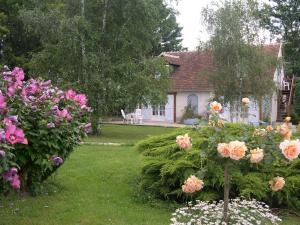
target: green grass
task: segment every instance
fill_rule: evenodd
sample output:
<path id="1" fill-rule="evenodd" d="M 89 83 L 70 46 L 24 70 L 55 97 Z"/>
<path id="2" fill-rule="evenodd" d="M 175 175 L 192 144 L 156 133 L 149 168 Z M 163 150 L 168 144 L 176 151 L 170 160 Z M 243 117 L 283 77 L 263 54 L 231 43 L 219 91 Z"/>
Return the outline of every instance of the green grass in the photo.
<path id="1" fill-rule="evenodd" d="M 111 142 L 116 143 L 133 144 L 138 141 L 142 139 L 146 138 L 150 136 L 163 134 L 165 133 L 169 133 L 175 130 L 175 128 L 162 127 L 148 126 L 124 125 L 123 125 L 104 124 L 102 128 L 102 135 L 98 137 L 96 136 L 91 136 L 85 139 L 84 142 L 93 142 L 104 143 Z"/>
<path id="2" fill-rule="evenodd" d="M 140 196 L 137 192 L 137 181 L 142 164 L 140 155 L 136 152 L 132 146 L 122 146 L 82 145 L 76 149 L 55 175 L 48 179 L 42 194 L 36 197 L 27 197 L 21 198 L 17 196 L 11 196 L 5 199 L 0 200 L 0 225 L 168 225 L 172 213 L 178 205 L 168 202 L 164 202 L 154 199 L 146 200 L 145 196 Z M 94 137 L 90 137 L 86 140 L 96 142 L 112 142 L 132 144 L 141 139 L 150 135 L 156 135 L 168 132 L 173 132 L 173 128 L 146 127 L 111 125 L 104 125 L 103 132 L 103 136 L 99 140 Z M 300 225 L 300 218 L 293 216 L 285 216 L 283 225 Z"/>
<path id="3" fill-rule="evenodd" d="M 172 205 L 162 202 L 158 202 L 154 205 L 146 203 L 136 196 L 135 191 L 136 179 L 139 174 L 141 163 L 140 156 L 134 151 L 132 147 L 124 146 L 120 147 L 104 146 L 89 146 L 85 145 L 78 148 L 70 157 L 54 177 L 50 179 L 48 187 L 52 182 L 51 192 L 37 197 L 29 197 L 18 200 L 12 200 L 13 208 L 9 208 L 9 200 L 0 203 L 3 207 L 0 208 L 0 224 L 11 225 L 77 225 L 75 224 L 96 225 L 100 224 L 107 225 L 111 224 L 118 225 L 159 225 L 168 224 L 171 212 L 173 211 Z"/>

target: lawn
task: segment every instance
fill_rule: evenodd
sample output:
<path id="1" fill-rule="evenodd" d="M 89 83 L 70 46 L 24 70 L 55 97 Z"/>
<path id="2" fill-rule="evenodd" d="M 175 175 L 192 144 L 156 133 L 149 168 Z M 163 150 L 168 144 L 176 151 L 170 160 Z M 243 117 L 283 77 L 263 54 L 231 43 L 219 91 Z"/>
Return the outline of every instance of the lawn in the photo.
<path id="1" fill-rule="evenodd" d="M 128 145 L 133 144 L 137 141 L 154 135 L 158 135 L 174 131 L 175 128 L 162 127 L 150 126 L 125 125 L 123 125 L 103 124 L 102 129 L 102 135 L 98 137 L 96 136 L 90 136 L 83 141 L 88 142 L 92 142 L 105 143 L 110 142 L 117 143 L 130 144 Z"/>
<path id="2" fill-rule="evenodd" d="M 50 181 L 50 192 L 37 197 L 29 197 L 19 200 L 14 200 L 12 208 L 9 207 L 9 201 L 4 201 L 0 210 L 0 224 L 11 225 L 73 225 L 77 224 L 94 225 L 107 225 L 111 224 L 118 225 L 158 225 L 168 224 L 170 214 L 173 210 L 172 205 L 157 201 L 155 205 L 147 204 L 136 195 L 136 181 L 141 164 L 140 156 L 134 151 L 132 147 L 126 146 L 117 147 L 109 146 L 98 146 L 86 145 L 78 148 L 65 163 L 59 171 Z"/>
<path id="3" fill-rule="evenodd" d="M 153 199 L 147 200 L 138 194 L 136 185 L 141 166 L 142 166 L 141 157 L 134 149 L 133 146 L 119 146 L 83 145 L 77 148 L 54 176 L 49 179 L 42 194 L 36 197 L 27 197 L 23 198 L 13 197 L 0 201 L 0 225 L 96 225 L 168 225 L 171 214 L 178 205 Z M 128 139 L 126 143 L 132 143 L 139 139 L 149 135 L 173 131 L 169 128 L 121 126 L 108 125 L 104 127 L 103 134 L 106 133 L 106 141 L 111 142 L 122 141 Z M 300 225 L 300 219 L 296 217 L 290 217 L 282 224 L 289 225 Z M 124 134 L 120 133 L 118 138 L 113 137 L 111 139 L 108 134 L 119 133 L 113 130 L 114 127 L 127 130 L 129 132 Z M 135 134 L 140 134 L 137 136 L 131 137 L 128 133 Z M 109 132 L 104 129 L 108 128 Z"/>

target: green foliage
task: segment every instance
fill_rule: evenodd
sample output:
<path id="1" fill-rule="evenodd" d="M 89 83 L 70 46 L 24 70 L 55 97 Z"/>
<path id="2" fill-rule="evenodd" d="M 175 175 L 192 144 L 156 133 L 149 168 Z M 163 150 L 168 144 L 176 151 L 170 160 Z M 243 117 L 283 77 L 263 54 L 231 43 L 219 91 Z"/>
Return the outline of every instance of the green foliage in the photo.
<path id="1" fill-rule="evenodd" d="M 300 54 L 299 50 L 300 42 L 300 17 L 299 13 L 300 7 L 300 2 L 292 0 L 271 0 L 268 4 L 264 4 L 264 6 L 260 13 L 261 22 L 266 28 L 270 30 L 273 35 L 278 36 L 282 38 L 284 42 L 284 55 L 286 74 L 291 75 L 300 76 Z"/>
<path id="2" fill-rule="evenodd" d="M 274 86 L 274 82 L 270 78 L 269 69 L 271 65 L 275 66 L 275 61 L 273 57 L 265 53 L 258 34 L 260 29 L 259 22 L 256 16 L 258 10 L 256 1 L 243 0 L 239 1 L 226 1 L 217 5 L 217 7 L 206 8 L 202 11 L 202 15 L 211 36 L 209 41 L 206 45 L 207 49 L 212 52 L 213 60 L 216 68 L 212 71 L 207 71 L 207 75 L 210 82 L 214 87 L 215 97 L 223 97 L 223 103 L 230 103 L 230 107 L 237 107 L 243 96 L 248 96 L 249 94 L 258 100 L 262 96 L 271 93 Z"/>
<path id="3" fill-rule="evenodd" d="M 22 21 L 19 17 L 19 10 L 23 8 L 30 8 L 34 1 L 32 0 L 28 0 L 24 1 L 20 0 L 1 0 L 0 5 L 0 10 L 1 14 L 0 18 L 0 40 L 3 39 L 3 56 L 0 60 L 0 64 L 4 65 L 8 65 L 10 67 L 17 66 L 25 68 L 27 71 L 28 67 L 28 64 L 32 56 L 32 53 L 36 51 L 40 48 L 40 43 L 38 35 L 34 33 L 27 33 L 23 25 Z M 5 32 L 4 36 L 1 31 Z"/>
<path id="4" fill-rule="evenodd" d="M 137 104 L 162 103 L 166 102 L 166 91 L 169 85 L 168 72 L 162 59 L 152 59 L 163 51 L 181 50 L 181 29 L 176 22 L 175 11 L 166 5 L 163 0 L 116 0 L 84 1 L 58 0 L 54 2 L 50 1 L 36 2 L 30 7 L 25 7 L 19 11 L 19 17 L 23 22 L 27 33 L 37 35 L 42 46 L 32 54 L 32 59 L 30 63 L 30 75 L 39 74 L 52 80 L 61 86 L 74 88 L 87 94 L 96 115 L 105 115 L 120 114 L 120 108 L 135 108 Z"/>
<path id="5" fill-rule="evenodd" d="M 258 164 L 253 164 L 249 163 L 247 157 L 243 160 L 236 161 L 232 162 L 230 167 L 231 175 L 231 198 L 239 196 L 243 196 L 247 198 L 254 198 L 265 202 L 274 207 L 287 207 L 299 209 L 300 205 L 299 197 L 300 189 L 299 182 L 300 158 L 289 163 L 283 159 L 279 150 L 279 144 L 281 137 L 274 132 L 269 132 L 264 136 L 254 136 L 253 134 L 255 127 L 242 124 L 238 124 L 226 123 L 224 128 L 204 127 L 198 130 L 185 128 L 170 134 L 155 137 L 142 141 L 137 144 L 137 149 L 144 157 L 144 165 L 142 170 L 140 186 L 143 191 L 149 192 L 161 198 L 182 201 L 187 199 L 218 200 L 223 198 L 224 172 L 224 163 L 226 159 L 218 156 L 217 147 L 218 143 L 228 142 L 234 140 L 244 141 L 248 149 L 253 149 L 258 147 L 264 149 L 265 156 L 262 162 Z M 204 180 L 205 186 L 201 191 L 187 195 L 182 192 L 181 187 L 187 177 L 193 174 Z M 176 136 L 183 134 L 187 132 L 192 139 L 193 147 L 187 150 L 182 150 L 175 144 Z M 286 181 L 286 186 L 279 192 L 273 193 L 269 186 L 269 180 L 278 175 L 282 175 Z"/>
<path id="6" fill-rule="evenodd" d="M 297 77 L 295 80 L 294 94 L 292 112 L 292 120 L 293 124 L 298 124 L 300 120 L 300 103 L 299 105 L 300 99 L 300 79 Z"/>
<path id="7" fill-rule="evenodd" d="M 195 109 L 190 105 L 189 105 L 185 107 L 184 112 L 184 113 L 181 118 L 181 122 L 182 122 L 186 119 L 198 118 L 201 119 L 202 117 L 197 114 L 196 112 L 195 114 Z"/>

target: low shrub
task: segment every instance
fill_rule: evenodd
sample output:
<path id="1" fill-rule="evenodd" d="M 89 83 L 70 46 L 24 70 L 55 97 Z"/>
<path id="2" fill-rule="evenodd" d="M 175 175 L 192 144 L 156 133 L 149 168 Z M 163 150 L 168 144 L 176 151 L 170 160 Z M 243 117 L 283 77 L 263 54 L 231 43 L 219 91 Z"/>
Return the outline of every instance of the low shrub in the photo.
<path id="1" fill-rule="evenodd" d="M 283 159 L 282 154 L 279 150 L 279 144 L 283 138 L 275 131 L 268 132 L 264 129 L 258 129 L 253 126 L 242 124 L 230 123 L 226 123 L 222 129 L 207 126 L 200 129 L 191 129 L 185 128 L 177 130 L 171 134 L 155 137 L 142 141 L 137 144 L 137 149 L 144 157 L 144 164 L 141 174 L 140 186 L 143 191 L 149 192 L 163 199 L 173 199 L 181 202 L 187 200 L 199 199 L 204 201 L 215 200 L 219 200 L 223 198 L 224 172 L 221 162 L 222 158 L 218 157 L 217 146 L 221 142 L 218 138 L 222 137 L 223 141 L 228 142 L 233 140 L 237 140 L 245 142 L 250 150 L 257 147 L 267 150 L 262 163 L 252 164 L 247 160 L 239 165 L 240 170 L 233 170 L 231 174 L 231 198 L 242 196 L 248 198 L 254 198 L 258 200 L 266 202 L 272 206 L 289 207 L 300 210 L 300 159 L 289 161 Z M 192 173 L 201 178 L 205 173 L 205 182 L 204 187 L 201 191 L 190 194 L 183 193 L 181 188 L 183 183 Z M 193 147 L 187 150 L 181 149 L 175 142 L 177 136 L 187 132 L 192 139 Z M 279 192 L 272 192 L 269 186 L 269 180 L 279 175 L 284 176 L 286 184 L 284 188 Z M 215 149 L 215 151 L 208 154 L 216 154 L 215 158 L 220 160 L 210 160 L 205 157 L 208 149 Z"/>
<path id="2" fill-rule="evenodd" d="M 4 71 L 0 80 L 0 114 L 1 118 L 0 129 L 1 138 L 0 147 L 4 153 L 0 160 L 0 192 L 7 192 L 11 187 L 15 189 L 21 189 L 35 193 L 43 181 L 59 168 L 70 154 L 74 148 L 79 142 L 81 137 L 90 129 L 89 118 L 91 110 L 87 105 L 87 100 L 84 94 L 77 94 L 74 90 L 69 90 L 65 92 L 56 87 L 51 85 L 51 81 L 46 81 L 39 79 L 30 79 L 24 82 L 24 72 L 21 68 L 16 68 L 12 71 Z"/>

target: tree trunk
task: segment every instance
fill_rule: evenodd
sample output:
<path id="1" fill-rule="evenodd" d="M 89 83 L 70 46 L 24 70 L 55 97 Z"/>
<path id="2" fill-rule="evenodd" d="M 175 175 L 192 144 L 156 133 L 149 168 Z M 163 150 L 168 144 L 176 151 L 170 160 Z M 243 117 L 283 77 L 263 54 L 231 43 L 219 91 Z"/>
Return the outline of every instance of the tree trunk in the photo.
<path id="1" fill-rule="evenodd" d="M 229 198 L 230 184 L 230 180 L 228 164 L 226 164 L 224 170 L 224 200 L 223 217 L 223 221 L 227 223 L 228 223 L 229 218 L 228 211 Z"/>
<path id="2" fill-rule="evenodd" d="M 108 1 L 109 0 L 105 0 L 104 2 L 105 6 L 104 4 L 104 10 L 102 22 L 102 31 L 104 34 L 106 26 L 107 15 Z"/>
<path id="3" fill-rule="evenodd" d="M 86 52 L 85 41 L 84 34 L 81 34 L 81 47 L 82 63 L 82 72 L 81 76 L 83 77 L 80 77 L 80 73 L 77 74 L 79 74 L 78 77 L 78 82 L 83 81 L 87 78 L 86 75 L 85 63 L 86 61 Z M 81 0 L 81 13 L 83 20 L 85 17 L 85 0 Z"/>

